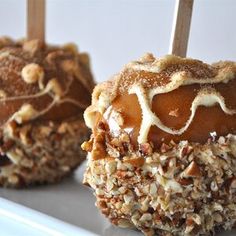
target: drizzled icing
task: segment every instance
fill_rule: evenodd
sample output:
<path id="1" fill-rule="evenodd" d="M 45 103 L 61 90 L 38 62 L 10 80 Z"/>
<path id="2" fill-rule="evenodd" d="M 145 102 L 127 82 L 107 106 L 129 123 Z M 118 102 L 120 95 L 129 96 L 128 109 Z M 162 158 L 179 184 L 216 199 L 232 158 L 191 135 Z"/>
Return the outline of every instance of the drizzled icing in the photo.
<path id="1" fill-rule="evenodd" d="M 219 89 L 230 82 L 235 80 L 236 68 L 236 63 L 232 62 L 221 62 L 211 65 L 209 65 L 197 60 L 182 58 L 174 56 L 168 56 L 158 59 L 149 54 L 137 61 L 132 62 L 127 65 L 120 74 L 116 75 L 114 79 L 97 86 L 94 91 L 92 105 L 84 112 L 85 120 L 87 125 L 92 128 L 96 128 L 95 116 L 98 111 L 101 114 L 106 113 L 107 108 L 111 109 L 112 104 L 120 97 L 124 96 L 128 98 L 133 94 L 137 95 L 138 102 L 141 109 L 141 120 L 139 133 L 137 139 L 138 143 L 143 143 L 148 141 L 148 135 L 151 127 L 156 127 L 170 136 L 180 136 L 189 131 L 193 124 L 198 110 L 203 107 L 212 108 L 216 106 L 227 116 L 232 116 L 231 123 L 235 123 L 233 129 L 229 128 L 232 132 L 236 125 L 236 120 L 234 121 L 236 113 L 234 102 L 233 103 L 225 99 L 224 95 L 220 93 Z M 176 128 L 166 125 L 152 109 L 153 98 L 158 99 L 158 96 L 164 94 L 164 95 L 171 94 L 175 91 L 177 91 L 182 87 L 188 87 L 195 86 L 198 90 L 192 100 L 189 110 L 189 114 L 186 120 L 180 127 Z M 125 116 L 126 110 L 120 112 Z M 175 119 L 178 120 L 178 115 L 175 115 Z M 117 125 L 116 130 L 117 133 Z"/>
<path id="2" fill-rule="evenodd" d="M 142 121 L 138 138 L 138 143 L 144 143 L 148 141 L 148 134 L 151 126 L 154 125 L 165 132 L 174 135 L 180 135 L 184 133 L 188 128 L 193 121 L 197 108 L 200 106 L 210 107 L 216 105 L 214 104 L 219 104 L 222 110 L 227 114 L 232 115 L 236 115 L 236 110 L 231 109 L 227 108 L 224 99 L 216 90 L 212 89 L 202 89 L 198 94 L 193 101 L 190 109 L 191 113 L 190 117 L 182 128 L 175 130 L 164 125 L 157 115 L 152 112 L 150 106 L 151 102 L 151 98 L 159 93 L 153 93 L 152 90 L 147 93 L 141 86 L 133 86 L 129 92 L 130 94 L 134 93 L 137 95 L 142 111 Z"/>
<path id="3" fill-rule="evenodd" d="M 75 116 L 82 112 L 88 106 L 90 101 L 89 97 L 94 85 L 94 82 L 89 67 L 87 55 L 79 53 L 75 49 L 76 47 L 68 45 L 64 48 L 54 47 L 40 44 L 37 40 L 17 42 L 10 40 L 4 40 L 0 37 L 0 78 L 1 92 L 4 96 L 0 96 L 0 110 L 1 108 L 0 123 L 2 126 L 10 120 L 14 120 L 19 123 L 37 119 L 54 119 L 58 120 Z"/>

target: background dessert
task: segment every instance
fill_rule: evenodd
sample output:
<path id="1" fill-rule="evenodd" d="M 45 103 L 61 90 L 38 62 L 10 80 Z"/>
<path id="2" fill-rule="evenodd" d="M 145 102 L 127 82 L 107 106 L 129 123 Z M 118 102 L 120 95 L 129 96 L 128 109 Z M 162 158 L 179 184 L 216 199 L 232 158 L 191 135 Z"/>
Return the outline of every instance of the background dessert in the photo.
<path id="1" fill-rule="evenodd" d="M 157 59 L 149 54 L 139 60 L 128 64 L 124 69 L 111 80 L 98 85 L 93 92 L 92 105 L 86 109 L 84 116 L 87 126 L 91 128 L 93 133 L 89 141 L 83 144 L 83 148 L 89 152 L 88 165 L 83 181 L 94 189 L 97 200 L 96 204 L 101 211 L 112 223 L 122 227 L 136 227 L 148 235 L 158 234 L 163 235 L 197 235 L 214 233 L 216 229 L 221 228 L 228 229 L 232 228 L 236 220 L 235 206 L 236 136 L 236 108 L 235 79 L 236 67 L 234 62 L 221 62 L 211 65 L 206 64 L 200 61 L 172 56 Z"/>
<path id="2" fill-rule="evenodd" d="M 14 41 L 8 38 L 0 38 L 0 82 L 1 86 L 0 95 L 0 110 L 1 135 L 0 148 L 1 153 L 0 170 L 0 184 L 4 186 L 21 186 L 38 183 L 52 183 L 59 180 L 64 176 L 68 174 L 84 160 L 84 154 L 80 148 L 80 144 L 88 134 L 88 131 L 84 124 L 82 115 L 84 110 L 90 102 L 90 96 L 94 83 L 90 70 L 88 54 L 77 52 L 77 48 L 74 44 L 69 44 L 62 47 L 52 46 L 42 43 L 38 40 L 30 40 Z"/>

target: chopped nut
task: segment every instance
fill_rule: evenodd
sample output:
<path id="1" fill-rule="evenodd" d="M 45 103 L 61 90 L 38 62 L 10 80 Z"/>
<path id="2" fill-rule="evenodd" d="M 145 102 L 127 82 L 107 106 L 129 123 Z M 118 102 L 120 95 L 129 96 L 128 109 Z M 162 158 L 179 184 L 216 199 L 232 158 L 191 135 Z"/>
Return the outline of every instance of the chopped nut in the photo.
<path id="1" fill-rule="evenodd" d="M 40 42 L 40 40 L 34 39 L 36 40 L 32 40 L 28 41 L 28 40 L 23 43 L 23 50 L 29 52 L 33 55 L 40 49 L 42 48 L 43 44 L 44 43 Z"/>
<path id="2" fill-rule="evenodd" d="M 12 117 L 12 120 L 14 120 L 19 124 L 21 124 L 25 122 L 30 120 L 35 117 L 38 113 L 33 107 L 31 104 L 24 104 L 20 109 L 20 110 L 15 113 Z"/>
<path id="3" fill-rule="evenodd" d="M 214 213 L 213 216 L 214 221 L 218 223 L 221 223 L 223 220 L 222 216 L 218 213 Z"/>
<path id="4" fill-rule="evenodd" d="M 146 160 L 142 157 L 129 157 L 131 158 L 127 157 L 129 158 L 124 159 L 124 163 L 128 163 L 135 167 L 140 167 L 144 165 L 145 161 Z"/>
<path id="5" fill-rule="evenodd" d="M 169 116 L 178 117 L 179 115 L 179 109 L 178 108 L 174 110 L 172 110 L 169 112 Z"/>
<path id="6" fill-rule="evenodd" d="M 30 126 L 25 126 L 23 127 L 22 127 L 19 134 L 20 134 L 20 138 L 23 144 L 28 145 L 32 143 L 32 142 L 29 137 L 29 132 L 31 128 Z"/>
<path id="7" fill-rule="evenodd" d="M 185 169 L 182 176 L 185 177 L 201 177 L 202 175 L 201 176 L 201 171 L 199 167 L 195 161 L 192 161 L 189 166 Z"/>
<path id="8" fill-rule="evenodd" d="M 64 172 L 69 172 L 70 171 L 70 167 L 68 166 L 62 166 L 60 169 Z"/>
<path id="9" fill-rule="evenodd" d="M 79 54 L 78 53 L 78 48 L 76 44 L 72 43 L 67 43 L 69 44 L 65 44 L 62 48 L 66 50 L 67 50 L 75 55 Z"/>
<path id="10" fill-rule="evenodd" d="M 115 204 L 116 209 L 119 209 L 117 210 L 121 209 L 122 205 L 122 202 L 120 201 L 116 203 Z"/>
<path id="11" fill-rule="evenodd" d="M 144 222 L 152 220 L 152 215 L 150 213 L 147 213 L 143 214 L 139 220 L 142 222 Z"/>
<path id="12" fill-rule="evenodd" d="M 176 158 L 170 158 L 168 161 L 168 168 L 172 168 L 171 169 L 175 167 L 176 165 Z"/>
<path id="13" fill-rule="evenodd" d="M 66 133 L 66 132 L 68 129 L 68 124 L 64 122 L 58 127 L 58 133 L 62 134 Z"/>
<path id="14" fill-rule="evenodd" d="M 141 61 L 139 62 L 147 63 L 150 62 L 148 63 L 153 62 L 155 61 L 155 56 L 154 58 L 153 54 L 149 53 L 147 53 L 139 59 Z"/>
<path id="15" fill-rule="evenodd" d="M 213 192 L 219 191 L 218 190 L 218 186 L 216 182 L 214 181 L 212 181 L 210 187 Z"/>
<path id="16" fill-rule="evenodd" d="M 219 136 L 218 143 L 220 144 L 224 144 L 226 140 L 225 141 L 225 137 L 221 136 L 220 138 Z"/>
<path id="17" fill-rule="evenodd" d="M 111 191 L 112 190 L 114 186 L 113 182 L 109 179 L 107 180 L 107 184 L 106 188 L 107 186 L 107 191 Z"/>
<path id="18" fill-rule="evenodd" d="M 150 201 L 148 197 L 146 197 L 141 204 L 141 209 L 143 212 L 147 212 L 149 207 L 149 203 Z M 146 192 L 144 191 L 143 191 L 144 193 Z"/>
<path id="19" fill-rule="evenodd" d="M 129 220 L 121 219 L 119 219 L 118 222 L 118 226 L 120 226 L 122 228 L 128 228 L 133 227 L 133 223 L 132 225 Z"/>
<path id="20" fill-rule="evenodd" d="M 231 181 L 230 187 L 233 189 L 236 189 L 236 178 L 233 178 Z"/>
<path id="21" fill-rule="evenodd" d="M 173 147 L 175 147 L 177 145 L 172 139 L 169 144 Z"/>
<path id="22" fill-rule="evenodd" d="M 112 174 L 116 171 L 116 167 L 117 167 L 116 161 L 108 161 L 105 166 L 105 168 L 108 174 Z"/>
<path id="23" fill-rule="evenodd" d="M 188 145 L 186 146 L 184 146 L 181 152 L 181 156 L 183 157 L 187 155 L 187 156 L 193 151 L 193 147 Z"/>
<path id="24" fill-rule="evenodd" d="M 129 214 L 130 213 L 132 208 L 132 204 L 129 204 L 125 203 L 122 205 L 121 212 L 125 214 Z"/>
<path id="25" fill-rule="evenodd" d="M 201 223 L 201 218 L 198 214 L 192 213 L 190 214 L 188 214 L 187 220 L 186 224 L 189 225 L 193 225 L 191 224 L 196 223 L 198 225 L 202 224 Z"/>
<path id="26" fill-rule="evenodd" d="M 192 179 L 180 178 L 176 181 L 180 184 L 186 186 L 192 184 L 193 184 L 193 183 Z"/>
<path id="27" fill-rule="evenodd" d="M 63 95 L 63 91 L 61 87 L 61 86 L 56 78 L 54 78 L 50 80 L 46 86 L 46 89 L 44 89 L 48 92 L 50 92 L 50 91 L 54 93 L 56 96 L 61 97 Z"/>
<path id="28" fill-rule="evenodd" d="M 82 143 L 81 147 L 82 149 L 83 150 L 87 152 L 91 152 L 92 151 L 92 147 L 93 143 L 91 139 L 90 141 L 89 141 Z"/>
<path id="29" fill-rule="evenodd" d="M 125 194 L 124 196 L 124 200 L 126 204 L 129 204 L 134 198 L 134 196 L 130 194 Z"/>
<path id="30" fill-rule="evenodd" d="M 107 204 L 105 200 L 101 200 L 97 202 L 97 206 L 101 208 L 107 208 Z"/>
<path id="31" fill-rule="evenodd" d="M 22 77 L 25 82 L 31 84 L 40 81 L 42 81 L 44 77 L 44 71 L 42 67 L 37 64 L 33 63 L 30 63 L 23 68 L 21 73 Z"/>
<path id="32" fill-rule="evenodd" d="M 123 132 L 120 136 L 120 141 L 121 139 L 122 143 L 129 143 L 130 142 L 130 138 L 128 134 L 124 133 Z"/>
<path id="33" fill-rule="evenodd" d="M 9 137 L 12 138 L 16 136 L 16 133 L 17 125 L 16 121 L 12 120 L 8 122 L 4 128 L 4 132 L 8 138 Z"/>
<path id="34" fill-rule="evenodd" d="M 97 188 L 96 191 L 96 195 L 100 196 L 104 195 L 104 191 L 101 189 Z"/>
<path id="35" fill-rule="evenodd" d="M 32 168 L 34 163 L 33 162 L 33 161 L 29 159 L 25 159 L 25 158 L 21 160 L 20 163 L 21 165 L 28 168 Z"/>
<path id="36" fill-rule="evenodd" d="M 119 161 L 117 163 L 117 169 L 119 170 L 123 170 L 123 171 L 127 170 L 127 166 L 126 165 L 125 166 L 123 162 Z"/>
<path id="37" fill-rule="evenodd" d="M 52 128 L 48 126 L 43 126 L 42 128 L 41 126 L 40 133 L 41 134 L 45 136 L 49 136 L 52 132 Z"/>
<path id="38" fill-rule="evenodd" d="M 152 153 L 152 148 L 150 144 L 148 143 L 142 143 L 144 144 L 140 144 L 140 150 L 143 155 L 151 155 Z"/>
<path id="39" fill-rule="evenodd" d="M 110 142 L 113 146 L 118 147 L 119 147 L 119 145 L 120 143 L 118 138 L 112 138 L 111 142 Z"/>
<path id="40" fill-rule="evenodd" d="M 185 234 L 183 235 L 189 235 L 187 234 L 191 233 L 194 228 L 194 225 L 187 225 L 187 226 L 184 232 Z"/>
<path id="41" fill-rule="evenodd" d="M 126 188 L 122 186 L 123 187 L 121 187 L 118 189 L 121 194 L 124 194 L 127 190 L 127 188 Z"/>
<path id="42" fill-rule="evenodd" d="M 151 195 L 155 195 L 157 192 L 157 187 L 155 183 L 151 183 L 150 188 L 150 193 Z"/>
<path id="43" fill-rule="evenodd" d="M 65 72 L 73 74 L 78 68 L 78 66 L 76 62 L 76 61 L 69 59 L 71 60 L 65 59 L 67 60 L 63 60 L 61 63 L 61 66 L 62 68 Z"/>
<path id="44" fill-rule="evenodd" d="M 151 235 L 158 234 L 169 235 L 173 234 L 184 235 L 188 235 L 208 234 L 213 231 L 215 226 L 221 225 L 230 228 L 234 222 L 236 208 L 233 203 L 235 199 L 232 189 L 236 188 L 236 180 L 234 184 L 234 173 L 236 173 L 236 160 L 231 153 L 230 142 L 222 145 L 217 142 L 203 145 L 194 143 L 189 144 L 185 141 L 181 141 L 176 144 L 163 145 L 162 153 L 159 149 L 145 157 L 140 154 L 141 146 L 138 150 L 134 148 L 131 152 L 129 147 L 122 157 L 115 159 L 117 163 L 117 169 L 115 172 L 111 171 L 107 160 L 92 160 L 96 165 L 95 170 L 89 165 L 87 173 L 88 181 L 93 188 L 100 188 L 104 190 L 104 198 L 110 211 L 108 217 L 112 222 L 117 223 L 119 219 L 130 220 L 136 228 L 140 229 L 143 233 L 151 232 Z M 108 128 L 102 135 L 105 140 L 100 137 L 107 152 L 109 145 L 120 153 L 122 141 L 119 134 L 116 138 L 108 136 L 110 135 Z M 143 164 L 134 166 L 132 162 L 139 160 L 141 155 L 143 158 Z M 111 191 L 107 188 L 110 184 L 113 186 Z M 97 175 L 98 166 L 102 168 Z M 221 153 L 225 154 L 222 162 Z M 145 150 L 148 145 L 144 144 L 143 149 Z M 131 140 L 127 140 L 128 148 Z M 102 211 L 107 213 L 108 209 Z"/>
<path id="45" fill-rule="evenodd" d="M 14 147 L 14 141 L 10 139 L 8 140 L 7 140 L 2 144 L 4 145 L 1 145 L 0 149 L 1 153 L 5 153 L 6 152 L 12 148 L 13 145 Z"/>
<path id="46" fill-rule="evenodd" d="M 164 143 L 163 142 L 160 149 L 162 154 L 163 153 L 164 153 L 170 150 L 172 148 L 170 146 Z"/>
<path id="47" fill-rule="evenodd" d="M 214 210 L 217 211 L 221 211 L 222 212 L 224 208 L 223 207 L 222 205 L 216 202 L 214 202 L 213 207 Z"/>

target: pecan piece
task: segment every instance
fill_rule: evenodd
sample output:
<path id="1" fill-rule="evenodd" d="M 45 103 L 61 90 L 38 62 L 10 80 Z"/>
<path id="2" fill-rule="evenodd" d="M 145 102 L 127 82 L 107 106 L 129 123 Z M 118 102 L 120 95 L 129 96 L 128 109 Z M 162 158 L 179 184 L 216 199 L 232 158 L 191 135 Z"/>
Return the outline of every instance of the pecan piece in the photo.
<path id="1" fill-rule="evenodd" d="M 192 179 L 178 178 L 180 179 L 176 180 L 178 183 L 184 186 L 189 186 L 187 185 L 193 184 L 193 180 Z"/>
<path id="2" fill-rule="evenodd" d="M 172 149 L 172 147 L 164 143 L 163 142 L 160 149 L 161 153 L 164 153 Z"/>
<path id="3" fill-rule="evenodd" d="M 202 176 L 201 173 L 200 167 L 198 165 L 195 161 L 192 161 L 189 165 L 184 171 L 183 173 L 183 177 L 200 177 Z"/>
<path id="4" fill-rule="evenodd" d="M 140 145 L 140 150 L 141 154 L 146 155 L 151 155 L 153 151 L 152 146 L 148 143 L 143 143 L 141 144 Z"/>

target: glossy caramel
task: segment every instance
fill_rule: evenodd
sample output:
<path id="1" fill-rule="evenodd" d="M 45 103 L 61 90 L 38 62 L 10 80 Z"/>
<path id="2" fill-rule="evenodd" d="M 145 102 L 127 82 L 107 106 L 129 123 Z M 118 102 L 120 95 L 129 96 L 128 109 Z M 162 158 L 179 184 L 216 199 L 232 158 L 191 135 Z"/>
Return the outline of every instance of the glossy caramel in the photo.
<path id="1" fill-rule="evenodd" d="M 159 147 L 163 142 L 168 144 L 172 139 L 176 142 L 183 140 L 187 140 L 191 142 L 195 142 L 204 143 L 215 134 L 217 137 L 226 135 L 230 133 L 232 134 L 236 134 L 236 115 L 229 115 L 224 113 L 218 104 L 214 105 L 216 106 L 210 107 L 199 106 L 191 124 L 185 132 L 181 135 L 172 135 L 161 130 L 155 126 L 151 127 L 148 137 L 149 141 L 153 142 L 155 147 Z M 190 108 L 193 101 L 199 91 L 204 85 L 193 84 L 180 87 L 177 89 L 168 93 L 159 94 L 154 97 L 152 103 L 152 110 L 162 122 L 166 126 L 176 129 L 183 127 L 189 118 L 191 113 Z M 135 94 L 130 95 L 126 94 L 120 94 L 112 103 L 112 109 L 118 110 L 124 119 L 124 123 L 121 128 L 129 130 L 132 141 L 137 144 L 137 139 L 139 132 L 142 116 L 141 109 L 137 98 Z M 224 97 L 227 108 L 236 109 L 236 78 L 226 83 L 213 84 L 210 86 L 214 88 Z M 112 127 L 110 127 L 110 131 L 112 132 Z"/>
<path id="2" fill-rule="evenodd" d="M 47 94 L 43 95 L 44 96 L 34 98 L 20 99 L 4 101 L 0 101 L 0 125 L 2 125 L 16 112 L 25 104 L 31 104 L 38 112 L 48 107 L 53 100 L 54 99 Z M 50 110 L 38 119 L 42 120 L 47 120 L 60 121 L 71 117 L 78 116 L 84 109 L 80 109 L 75 105 L 71 103 L 66 102 L 64 103 L 58 104 L 50 109 Z M 77 91 L 83 91 L 83 87 L 76 81 L 74 81 L 68 92 L 67 97 L 72 98 L 78 101 L 89 104 L 90 98 L 90 94 L 87 92 L 82 93 Z M 60 99 L 63 100 L 63 97 Z"/>

